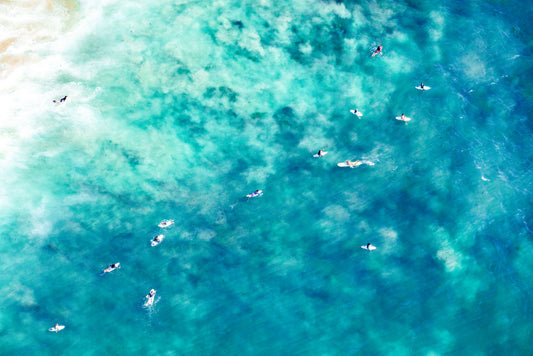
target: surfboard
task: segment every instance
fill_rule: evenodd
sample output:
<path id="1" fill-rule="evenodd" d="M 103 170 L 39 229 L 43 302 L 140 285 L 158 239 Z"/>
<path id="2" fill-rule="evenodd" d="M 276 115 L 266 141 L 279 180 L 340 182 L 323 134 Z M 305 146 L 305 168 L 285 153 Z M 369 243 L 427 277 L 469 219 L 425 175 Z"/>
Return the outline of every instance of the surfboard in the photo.
<path id="1" fill-rule="evenodd" d="M 318 154 L 314 154 L 313 157 L 316 157 L 314 158 L 325 156 L 328 152 L 326 151 L 322 151 L 322 155 L 320 156 Z"/>
<path id="2" fill-rule="evenodd" d="M 363 115 L 361 112 L 357 111 L 357 112 L 354 110 L 350 110 L 351 113 L 358 116 L 358 117 L 362 117 Z"/>
<path id="3" fill-rule="evenodd" d="M 429 90 L 432 88 L 428 86 L 424 86 L 423 88 L 419 86 L 414 87 L 419 90 Z"/>
<path id="4" fill-rule="evenodd" d="M 151 241 L 151 245 L 152 247 L 156 246 L 162 242 L 164 238 L 164 235 L 160 234 L 162 235 L 159 235 L 153 238 Z M 156 237 L 159 237 L 159 242 L 157 239 L 156 241 Z"/>
<path id="5" fill-rule="evenodd" d="M 396 117 L 396 120 L 398 120 L 402 121 L 407 122 L 411 120 L 411 118 L 407 117 L 406 116 L 403 120 L 401 116 L 398 117 Z"/>
<path id="6" fill-rule="evenodd" d="M 262 190 L 257 190 L 259 191 L 256 191 L 245 196 L 248 198 L 259 197 L 263 195 L 263 194 Z"/>
<path id="7" fill-rule="evenodd" d="M 361 248 L 367 250 L 371 251 L 376 249 L 376 247 L 372 245 L 371 244 L 368 248 L 367 245 L 363 245 L 362 247 L 361 245 Z"/>
<path id="8" fill-rule="evenodd" d="M 53 327 L 52 327 L 48 329 L 48 331 L 55 332 L 57 332 L 62 330 L 66 327 L 63 325 L 58 325 Z"/>
<path id="9" fill-rule="evenodd" d="M 164 221 L 160 221 L 162 222 L 157 225 L 162 228 L 168 227 L 174 224 L 174 220 L 162 220 Z"/>
<path id="10" fill-rule="evenodd" d="M 152 289 L 150 292 L 150 293 L 144 297 L 149 299 L 145 302 L 144 306 L 152 306 L 154 303 L 156 293 L 157 293 L 155 289 Z M 152 293 L 153 291 L 153 294 L 150 294 Z"/>
<path id="11" fill-rule="evenodd" d="M 349 165 L 345 162 L 341 162 L 336 165 L 339 167 L 345 167 L 354 168 L 364 164 L 372 166 L 376 164 L 375 163 L 371 161 L 364 160 L 360 160 L 356 165 L 351 166 Z"/>
<path id="12" fill-rule="evenodd" d="M 120 263 L 115 263 L 116 267 L 112 268 L 111 266 L 105 269 L 104 269 L 103 273 L 108 273 L 115 270 L 115 269 L 120 268 Z"/>
<path id="13" fill-rule="evenodd" d="M 155 293 L 153 296 L 147 298 L 149 299 L 145 302 L 144 306 L 148 307 L 149 306 L 153 306 L 155 299 Z"/>

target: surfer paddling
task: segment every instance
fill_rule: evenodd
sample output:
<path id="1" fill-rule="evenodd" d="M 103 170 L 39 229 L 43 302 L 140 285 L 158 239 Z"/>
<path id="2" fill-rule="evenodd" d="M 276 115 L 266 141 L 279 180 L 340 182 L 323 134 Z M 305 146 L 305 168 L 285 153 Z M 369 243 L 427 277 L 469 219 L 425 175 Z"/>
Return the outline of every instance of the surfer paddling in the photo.
<path id="1" fill-rule="evenodd" d="M 263 194 L 262 190 L 258 190 L 254 191 L 254 192 L 247 195 L 245 196 L 248 198 L 258 197 L 263 195 Z"/>
<path id="2" fill-rule="evenodd" d="M 377 55 L 380 54 L 383 48 L 383 46 L 379 45 L 381 46 L 378 46 L 376 50 L 373 52 L 372 57 Z"/>
<path id="3" fill-rule="evenodd" d="M 67 97 L 68 96 L 64 96 L 64 97 L 58 100 L 56 99 L 53 100 L 54 103 L 61 103 L 66 101 Z"/>
<path id="4" fill-rule="evenodd" d="M 347 160 L 346 163 L 349 167 L 356 167 L 362 163 L 358 160 L 354 161 Z"/>
<path id="5" fill-rule="evenodd" d="M 170 226 L 174 224 L 174 220 L 164 220 L 162 221 L 157 225 L 161 228 L 165 228 Z"/>
<path id="6" fill-rule="evenodd" d="M 120 263 L 115 263 L 113 264 L 112 264 L 107 268 L 103 271 L 103 273 L 107 273 L 111 272 L 116 269 L 119 268 L 120 268 Z"/>
<path id="7" fill-rule="evenodd" d="M 154 302 L 156 291 L 155 289 L 151 289 L 148 295 L 147 295 L 144 297 L 148 299 L 147 300 L 145 304 L 145 306 L 151 306 L 155 303 Z"/>

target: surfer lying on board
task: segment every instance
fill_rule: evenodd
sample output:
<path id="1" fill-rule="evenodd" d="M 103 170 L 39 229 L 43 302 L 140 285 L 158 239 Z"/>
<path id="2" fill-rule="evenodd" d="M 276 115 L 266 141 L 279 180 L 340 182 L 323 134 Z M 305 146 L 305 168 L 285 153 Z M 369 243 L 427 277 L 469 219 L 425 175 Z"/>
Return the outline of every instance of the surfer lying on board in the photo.
<path id="1" fill-rule="evenodd" d="M 246 196 L 247 198 L 251 198 L 256 197 L 264 195 L 263 194 L 262 190 L 258 190 L 254 191 L 254 192 L 247 195 Z"/>
<path id="2" fill-rule="evenodd" d="M 376 55 L 380 54 L 383 48 L 383 46 L 379 45 L 381 46 L 378 46 L 376 50 L 373 52 L 372 56 L 376 56 Z"/>
<path id="3" fill-rule="evenodd" d="M 106 273 L 110 272 L 118 268 L 120 268 L 120 263 L 116 263 L 112 264 L 102 272 Z"/>
<path id="4" fill-rule="evenodd" d="M 357 160 L 352 162 L 352 161 L 347 160 L 346 163 L 348 166 L 353 167 L 357 166 L 361 164 L 361 162 Z"/>

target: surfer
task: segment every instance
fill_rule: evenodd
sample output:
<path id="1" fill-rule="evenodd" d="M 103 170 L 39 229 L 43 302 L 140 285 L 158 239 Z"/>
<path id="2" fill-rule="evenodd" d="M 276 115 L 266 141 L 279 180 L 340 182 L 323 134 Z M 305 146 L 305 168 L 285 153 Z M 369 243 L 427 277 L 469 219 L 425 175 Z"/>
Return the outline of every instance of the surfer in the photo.
<path id="1" fill-rule="evenodd" d="M 353 161 L 347 160 L 346 163 L 349 167 L 353 167 L 357 166 L 361 164 L 360 161 L 357 160 L 352 162 Z"/>
<path id="2" fill-rule="evenodd" d="M 64 96 L 64 97 L 58 100 L 56 99 L 53 100 L 54 103 L 60 103 L 66 101 L 67 97 L 68 96 Z"/>
<path id="3" fill-rule="evenodd" d="M 151 289 L 149 293 L 146 297 L 147 298 L 153 298 L 155 296 L 156 292 L 156 290 L 155 289 Z"/>
<path id="4" fill-rule="evenodd" d="M 373 246 L 369 243 L 367 243 L 367 249 L 370 249 L 370 246 Z"/>
<path id="5" fill-rule="evenodd" d="M 154 296 L 155 298 L 156 291 L 155 289 L 151 289 L 148 295 L 144 296 L 149 300 L 146 301 L 145 306 L 149 306 L 153 305 L 154 301 Z"/>
<path id="6" fill-rule="evenodd" d="M 120 268 L 120 263 L 116 263 L 112 264 L 107 268 L 104 271 L 104 273 L 107 273 L 112 271 L 118 268 Z"/>
<path id="7" fill-rule="evenodd" d="M 247 195 L 246 197 L 249 198 L 260 196 L 263 194 L 262 190 L 257 190 L 252 193 Z"/>
<path id="8" fill-rule="evenodd" d="M 422 82 L 420 85 L 421 90 L 422 89 L 424 89 L 424 85 Z"/>
<path id="9" fill-rule="evenodd" d="M 174 225 L 174 220 L 164 220 L 159 224 L 158 225 L 159 227 L 164 228 L 172 225 L 173 223 Z"/>
<path id="10" fill-rule="evenodd" d="M 381 46 L 378 46 L 376 50 L 373 52 L 372 56 L 375 56 L 381 53 L 383 46 L 379 45 Z"/>
<path id="11" fill-rule="evenodd" d="M 406 121 L 406 115 L 405 117 L 404 113 L 402 113 L 400 118 L 402 121 Z"/>
<path id="12" fill-rule="evenodd" d="M 156 246 L 162 242 L 164 238 L 164 235 L 160 234 L 162 235 L 158 235 L 153 238 L 151 242 L 151 246 Z"/>
<path id="13" fill-rule="evenodd" d="M 54 327 L 49 328 L 49 331 L 53 331 L 57 333 L 59 331 L 63 329 L 63 327 L 56 323 Z"/>
<path id="14" fill-rule="evenodd" d="M 323 154 L 323 150 L 320 149 L 317 154 L 319 156 L 317 157 L 321 157 L 325 154 Z"/>

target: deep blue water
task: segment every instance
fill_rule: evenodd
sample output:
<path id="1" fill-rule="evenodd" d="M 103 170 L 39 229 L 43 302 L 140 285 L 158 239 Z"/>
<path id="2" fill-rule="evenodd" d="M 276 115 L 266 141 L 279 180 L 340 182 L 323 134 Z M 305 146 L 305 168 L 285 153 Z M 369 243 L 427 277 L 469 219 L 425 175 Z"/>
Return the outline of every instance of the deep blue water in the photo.
<path id="1" fill-rule="evenodd" d="M 531 163 L 533 158 L 532 9 L 531 1 L 371 1 L 174 1 L 136 2 L 68 0 L 35 5 L 29 1 L 0 3 L 4 28 L 0 43 L 1 104 L 0 137 L 0 201 L 1 265 L 0 354 L 129 355 L 523 355 L 532 354 L 533 231 Z M 376 163 L 351 169 L 337 167 L 337 163 L 357 159 Z M 144 307 L 144 297 L 152 287 L 158 291 L 154 307 Z M 150 247 L 150 238 L 163 232 L 165 239 L 158 247 Z M 101 270 L 118 261 L 123 268 L 101 276 Z M 163 230 L 156 226 L 163 219 L 175 219 L 175 225 Z M 67 327 L 57 334 L 46 331 L 57 322 Z M 247 200 L 246 194 L 261 188 L 264 196 Z M 408 124 L 393 119 L 403 113 L 412 119 Z M 359 247 L 370 242 L 378 248 L 370 253 Z M 348 111 L 355 107 L 365 115 L 359 120 Z M 320 159 L 311 157 L 321 148 L 329 153 Z M 383 45 L 382 55 L 370 56 L 378 45 Z M 422 81 L 431 91 L 415 90 Z M 67 94 L 66 103 L 51 103 Z"/>

